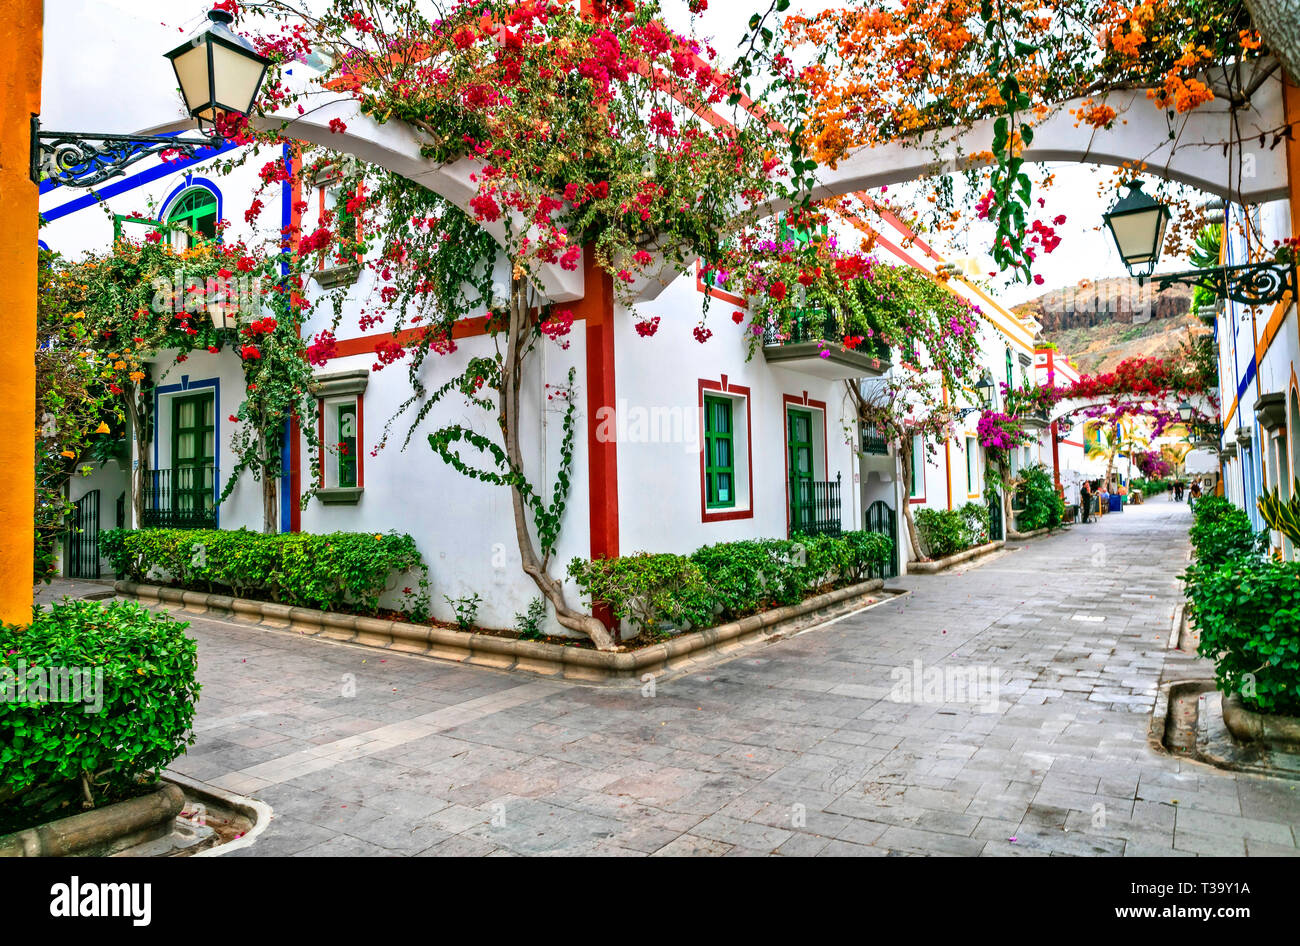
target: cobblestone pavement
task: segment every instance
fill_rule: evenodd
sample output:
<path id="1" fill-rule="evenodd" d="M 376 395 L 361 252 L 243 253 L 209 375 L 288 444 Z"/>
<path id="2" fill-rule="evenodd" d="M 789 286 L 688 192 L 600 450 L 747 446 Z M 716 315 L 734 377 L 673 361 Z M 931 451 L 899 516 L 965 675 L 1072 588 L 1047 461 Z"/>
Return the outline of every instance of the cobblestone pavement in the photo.
<path id="1" fill-rule="evenodd" d="M 664 682 L 650 698 L 638 690 L 590 687 L 412 657 L 191 616 L 203 685 L 194 746 L 173 768 L 186 775 L 257 797 L 274 807 L 274 819 L 256 843 L 236 855 L 782 854 L 787 855 L 1296 855 L 1300 826 L 1300 783 L 1233 774 L 1157 753 L 1147 745 L 1147 730 L 1162 674 L 1211 676 L 1209 663 L 1166 650 L 1187 544 L 1187 506 L 1160 499 L 1052 537 L 1033 540 L 962 571 L 901 579 L 912 594 L 781 642 L 751 647 L 729 661 Z M 965 695 L 931 685 L 928 667 L 998 689 Z M 919 703 L 891 699 L 919 669 Z"/>

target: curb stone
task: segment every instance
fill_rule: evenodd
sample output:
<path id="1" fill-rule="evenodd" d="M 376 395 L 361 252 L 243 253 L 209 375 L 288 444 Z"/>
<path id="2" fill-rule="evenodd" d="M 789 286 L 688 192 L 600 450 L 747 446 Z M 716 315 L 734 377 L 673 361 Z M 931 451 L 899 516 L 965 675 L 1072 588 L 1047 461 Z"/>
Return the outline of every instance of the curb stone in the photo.
<path id="1" fill-rule="evenodd" d="M 874 579 L 811 597 L 796 605 L 778 607 L 729 623 L 679 636 L 635 651 L 600 652 L 583 648 L 454 631 L 445 628 L 341 614 L 126 581 L 115 582 L 116 592 L 148 602 L 183 604 L 187 612 L 233 615 L 236 620 L 276 629 L 289 629 L 320 637 L 503 670 L 518 670 L 591 682 L 640 677 L 645 674 L 676 670 L 707 655 L 726 655 L 747 644 L 780 636 L 786 629 L 782 625 L 830 608 L 844 607 L 883 588 L 883 580 Z M 999 541 L 981 549 L 991 551 L 1002 546 Z M 960 553 L 969 558 L 980 549 Z"/>

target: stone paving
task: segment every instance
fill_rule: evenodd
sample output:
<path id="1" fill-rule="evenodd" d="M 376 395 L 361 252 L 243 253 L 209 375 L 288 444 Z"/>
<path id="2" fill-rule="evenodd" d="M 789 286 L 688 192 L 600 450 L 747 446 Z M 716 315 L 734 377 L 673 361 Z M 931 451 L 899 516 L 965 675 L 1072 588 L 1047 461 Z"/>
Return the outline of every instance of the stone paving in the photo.
<path id="1" fill-rule="evenodd" d="M 726 662 L 660 683 L 651 697 L 634 688 L 599 688 L 413 657 L 187 615 L 200 646 L 201 694 L 194 747 L 172 767 L 180 773 L 265 800 L 276 814 L 256 844 L 233 855 L 987 855 L 1296 855 L 1300 828 L 1300 783 L 1226 772 L 1152 751 L 1146 733 L 1162 676 L 1212 676 L 1210 664 L 1166 649 L 1187 551 L 1188 507 L 1159 499 L 1052 537 L 1031 540 L 958 572 L 898 580 L 911 594 L 784 641 L 748 648 Z"/>

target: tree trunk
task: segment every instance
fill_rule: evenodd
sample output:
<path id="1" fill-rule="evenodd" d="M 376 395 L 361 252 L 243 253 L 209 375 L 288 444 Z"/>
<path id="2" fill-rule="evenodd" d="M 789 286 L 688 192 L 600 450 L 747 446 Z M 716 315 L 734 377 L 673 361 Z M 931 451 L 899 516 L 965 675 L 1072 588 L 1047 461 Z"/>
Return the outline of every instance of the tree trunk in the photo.
<path id="1" fill-rule="evenodd" d="M 131 484 L 133 522 L 127 523 L 128 528 L 139 528 L 143 527 L 144 498 L 144 486 L 149 467 L 148 460 L 148 450 L 149 432 L 136 387 L 128 383 L 124 398 L 130 426 L 130 434 L 134 447 L 128 444 L 128 474 Z"/>
<path id="2" fill-rule="evenodd" d="M 912 469 L 914 459 L 911 455 L 911 446 L 905 437 L 900 439 L 899 456 L 902 473 L 904 489 L 902 501 L 905 522 L 907 526 L 908 538 L 915 560 L 922 561 L 927 557 L 921 551 L 917 527 L 912 513 L 908 487 L 911 481 Z"/>
<path id="3" fill-rule="evenodd" d="M 264 524 L 263 532 L 267 535 L 275 535 L 278 531 L 277 484 L 276 479 L 268 472 L 276 466 L 270 462 L 269 444 L 266 434 L 263 430 L 259 435 L 259 453 L 262 459 L 262 485 Z"/>
<path id="4" fill-rule="evenodd" d="M 562 584 L 551 577 L 547 570 L 549 556 L 544 559 L 538 555 L 528 523 L 528 512 L 523 495 L 513 484 L 511 490 L 517 543 L 521 556 L 522 568 L 555 609 L 557 619 L 564 628 L 586 634 L 600 651 L 614 651 L 617 646 L 612 636 L 599 619 L 572 609 L 567 605 Z M 507 352 L 503 366 L 499 419 L 508 460 L 512 470 L 522 474 L 524 469 L 519 440 L 519 410 L 525 335 L 529 331 L 527 285 L 524 280 L 516 279 L 512 282 Z"/>

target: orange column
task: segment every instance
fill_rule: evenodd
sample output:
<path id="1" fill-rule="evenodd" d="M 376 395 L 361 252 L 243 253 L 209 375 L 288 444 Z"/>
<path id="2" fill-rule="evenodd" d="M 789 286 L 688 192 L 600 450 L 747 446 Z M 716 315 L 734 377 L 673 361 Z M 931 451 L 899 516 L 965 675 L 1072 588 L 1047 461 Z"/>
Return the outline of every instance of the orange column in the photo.
<path id="1" fill-rule="evenodd" d="M 1300 236 L 1300 85 L 1293 84 L 1284 74 L 1284 117 L 1292 133 L 1286 143 L 1291 227 L 1293 236 Z M 1300 318 L 1292 318 L 1292 324 L 1300 343 Z"/>
<path id="2" fill-rule="evenodd" d="M 35 400 L 36 292 L 38 188 L 30 179 L 30 119 L 40 110 L 43 0 L 12 0 L 0 21 L 0 267 L 0 311 L 5 319 L 3 365 L 0 371 L 0 429 L 7 433 L 0 441 L 0 465 L 8 479 L 0 497 L 0 621 L 26 625 L 31 618 L 34 530 L 36 405 Z"/>

